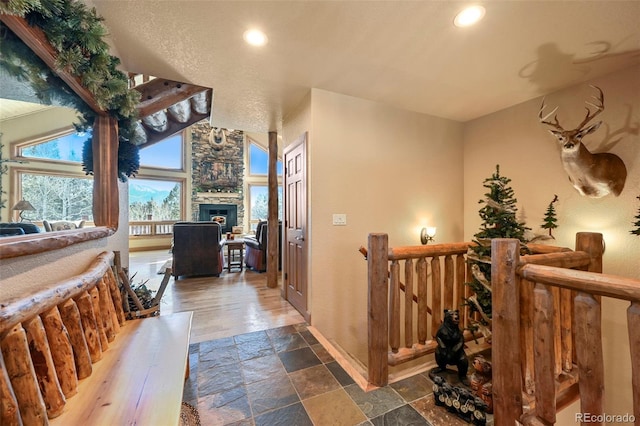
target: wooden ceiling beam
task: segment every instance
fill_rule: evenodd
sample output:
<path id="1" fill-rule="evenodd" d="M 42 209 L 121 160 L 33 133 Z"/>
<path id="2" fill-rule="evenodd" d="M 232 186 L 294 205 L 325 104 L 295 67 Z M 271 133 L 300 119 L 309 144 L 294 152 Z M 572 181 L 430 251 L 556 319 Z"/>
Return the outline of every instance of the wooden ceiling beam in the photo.
<path id="1" fill-rule="evenodd" d="M 0 20 L 12 31 L 39 57 L 92 109 L 99 115 L 104 116 L 109 115 L 106 111 L 99 107 L 92 93 L 86 89 L 79 78 L 64 70 L 61 70 L 56 67 L 58 53 L 48 41 L 43 31 L 39 28 L 30 26 L 24 18 L 18 16 L 5 14 L 0 14 Z"/>
<path id="2" fill-rule="evenodd" d="M 133 88 L 141 93 L 141 98 L 136 108 L 137 108 L 140 118 L 145 117 L 157 112 L 165 109 L 181 101 L 188 99 L 198 93 L 211 89 L 201 86 L 158 78 L 156 78 Z"/>

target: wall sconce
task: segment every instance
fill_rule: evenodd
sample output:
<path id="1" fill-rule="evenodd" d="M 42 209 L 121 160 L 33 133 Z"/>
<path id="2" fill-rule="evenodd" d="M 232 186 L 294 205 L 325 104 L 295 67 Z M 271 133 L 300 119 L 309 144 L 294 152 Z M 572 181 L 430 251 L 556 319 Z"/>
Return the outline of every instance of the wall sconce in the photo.
<path id="1" fill-rule="evenodd" d="M 422 228 L 420 235 L 420 240 L 423 245 L 425 245 L 429 242 L 431 241 L 432 242 L 436 240 L 434 238 L 436 234 L 436 227 L 424 227 L 426 228 Z"/>
<path id="2" fill-rule="evenodd" d="M 37 210 L 31 205 L 31 203 L 25 200 L 21 200 L 13 206 L 12 210 L 21 212 L 19 214 L 20 222 L 22 222 L 26 219 L 23 216 L 23 212 L 26 211 L 33 211 Z"/>

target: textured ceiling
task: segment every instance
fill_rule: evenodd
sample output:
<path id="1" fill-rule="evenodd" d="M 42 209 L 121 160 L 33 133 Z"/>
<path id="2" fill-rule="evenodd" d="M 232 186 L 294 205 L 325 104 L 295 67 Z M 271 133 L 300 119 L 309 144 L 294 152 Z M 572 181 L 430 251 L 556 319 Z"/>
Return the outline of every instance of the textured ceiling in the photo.
<path id="1" fill-rule="evenodd" d="M 127 71 L 148 74 L 214 88 L 212 125 L 258 132 L 280 129 L 282 118 L 294 108 L 312 87 L 380 102 L 397 107 L 463 122 L 640 62 L 640 1 L 485 1 L 486 16 L 476 27 L 462 29 L 452 26 L 453 17 L 466 3 L 454 1 L 210 1 L 92 0 L 109 30 L 115 54 L 120 57 Z M 258 27 L 268 34 L 269 43 L 260 49 L 246 45 L 241 35 L 248 27 Z"/>

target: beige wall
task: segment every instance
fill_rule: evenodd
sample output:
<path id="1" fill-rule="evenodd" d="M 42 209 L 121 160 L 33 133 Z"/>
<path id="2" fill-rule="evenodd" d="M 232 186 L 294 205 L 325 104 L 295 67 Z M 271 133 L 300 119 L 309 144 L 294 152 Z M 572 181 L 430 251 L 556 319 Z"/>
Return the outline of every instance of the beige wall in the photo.
<path id="1" fill-rule="evenodd" d="M 566 128 L 576 127 L 585 115 L 584 102 L 595 92 L 587 84 L 598 85 L 604 92 L 606 109 L 597 118 L 604 121 L 599 130 L 584 139 L 585 145 L 595 152 L 608 134 L 623 129 L 610 149 L 624 160 L 628 171 L 628 176 L 625 188 L 619 197 L 610 195 L 600 199 L 592 199 L 579 195 L 569 182 L 560 162 L 560 149 L 555 139 L 537 119 L 541 98 L 489 115 L 465 124 L 464 129 L 464 231 L 466 240 L 478 231 L 481 221 L 477 213 L 479 206 L 476 202 L 484 196 L 483 180 L 492 174 L 496 164 L 500 164 L 501 173 L 510 178 L 522 217 L 535 233 L 544 233 L 540 227 L 547 207 L 555 193 L 560 197 L 556 207 L 559 227 L 553 232 L 556 239 L 554 244 L 574 248 L 575 232 L 584 231 L 602 232 L 606 243 L 604 258 L 604 272 L 640 278 L 640 238 L 631 234 L 633 218 L 637 214 L 640 203 L 636 198 L 640 193 L 640 137 L 637 130 L 640 123 L 640 67 L 635 67 L 548 95 L 545 100 L 549 106 L 559 106 L 558 114 L 561 124 Z M 614 414 L 630 412 L 631 408 L 631 374 L 625 310 L 628 304 L 606 299 L 603 304 L 604 351 L 607 381 L 606 385 L 607 413 Z"/>
<path id="2" fill-rule="evenodd" d="M 312 89 L 309 107 L 302 107 L 299 113 L 284 123 L 285 145 L 306 130 L 310 131 L 308 144 L 309 176 L 310 306 L 312 323 L 324 335 L 364 363 L 367 359 L 367 266 L 357 248 L 367 244 L 367 235 L 372 232 L 384 232 L 389 234 L 390 245 L 419 245 L 419 229 L 426 225 L 438 226 L 438 241 L 459 241 L 462 237 L 462 129 L 460 123 L 392 108 L 373 102 L 320 90 Z M 333 213 L 347 214 L 347 226 L 332 226 Z"/>

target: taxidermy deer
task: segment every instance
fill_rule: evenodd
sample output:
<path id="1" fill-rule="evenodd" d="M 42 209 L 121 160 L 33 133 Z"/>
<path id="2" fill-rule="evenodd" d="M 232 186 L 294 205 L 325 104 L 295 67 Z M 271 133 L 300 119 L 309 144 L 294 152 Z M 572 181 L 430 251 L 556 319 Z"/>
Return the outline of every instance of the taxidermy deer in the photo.
<path id="1" fill-rule="evenodd" d="M 585 117 L 578 127 L 572 130 L 565 130 L 560 124 L 556 114 L 553 122 L 547 120 L 557 111 L 558 107 L 543 117 L 543 112 L 546 106 L 543 98 L 541 107 L 538 115 L 541 123 L 553 127 L 549 130 L 558 140 L 562 146 L 561 159 L 564 169 L 568 175 L 570 181 L 580 194 L 594 198 L 600 198 L 612 193 L 617 197 L 622 191 L 626 182 L 627 171 L 624 163 L 621 158 L 611 153 L 597 153 L 593 154 L 586 148 L 582 142 L 583 137 L 596 131 L 601 125 L 602 121 L 586 126 L 589 122 L 604 110 L 604 96 L 602 90 L 595 86 L 591 86 L 599 92 L 599 96 L 592 96 L 596 103 L 585 102 L 587 112 Z M 595 108 L 593 113 L 589 107 Z"/>

